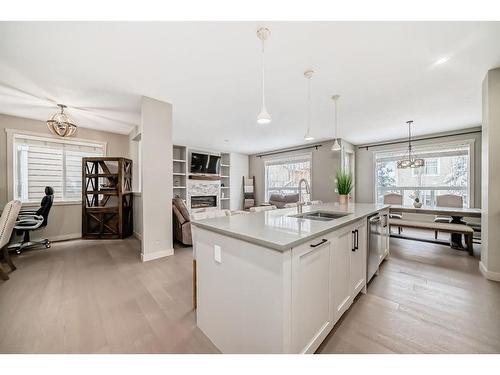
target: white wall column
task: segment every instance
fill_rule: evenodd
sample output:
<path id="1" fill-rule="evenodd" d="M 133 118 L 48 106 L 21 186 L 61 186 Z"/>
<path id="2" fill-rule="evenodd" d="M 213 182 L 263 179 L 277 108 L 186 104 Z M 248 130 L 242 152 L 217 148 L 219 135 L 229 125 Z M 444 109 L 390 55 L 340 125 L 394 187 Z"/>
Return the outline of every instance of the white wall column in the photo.
<path id="1" fill-rule="evenodd" d="M 482 202 L 482 249 L 480 266 L 480 270 L 486 278 L 500 282 L 500 184 L 500 143 L 500 68 L 496 68 L 488 72 L 483 82 L 482 105 Z"/>
<path id="2" fill-rule="evenodd" d="M 172 217 L 172 126 L 172 105 L 168 103 L 159 101 L 148 97 L 142 97 L 141 134 L 142 210 L 142 226 L 141 259 L 145 261 L 154 259 L 173 254 Z"/>

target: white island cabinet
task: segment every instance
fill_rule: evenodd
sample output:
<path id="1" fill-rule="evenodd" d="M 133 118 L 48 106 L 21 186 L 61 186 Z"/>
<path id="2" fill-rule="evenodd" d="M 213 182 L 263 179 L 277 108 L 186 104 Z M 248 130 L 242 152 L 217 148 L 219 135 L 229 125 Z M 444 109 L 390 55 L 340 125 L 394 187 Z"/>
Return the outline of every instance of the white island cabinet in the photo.
<path id="1" fill-rule="evenodd" d="M 366 205 L 353 205 L 344 217 L 329 221 L 316 221 L 294 217 L 294 210 L 280 210 L 204 220 L 193 223 L 193 236 L 197 265 L 197 325 L 223 353 L 313 353 L 328 334 L 341 316 L 349 307 L 358 293 L 366 289 L 366 216 L 382 209 L 386 206 Z M 341 211 L 337 205 L 308 206 L 305 210 Z"/>

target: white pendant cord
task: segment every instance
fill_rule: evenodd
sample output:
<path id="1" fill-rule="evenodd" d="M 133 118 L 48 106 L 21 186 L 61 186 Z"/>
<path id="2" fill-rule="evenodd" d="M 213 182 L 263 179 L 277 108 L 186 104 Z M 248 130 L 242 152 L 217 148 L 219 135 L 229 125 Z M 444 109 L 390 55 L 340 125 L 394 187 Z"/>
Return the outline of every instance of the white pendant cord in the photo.
<path id="1" fill-rule="evenodd" d="M 331 148 L 332 151 L 341 151 L 341 146 L 339 143 L 338 124 L 338 120 L 339 116 L 338 115 L 338 100 L 340 96 L 338 95 L 333 95 L 331 99 L 334 101 L 334 142 Z"/>
<path id="2" fill-rule="evenodd" d="M 261 77 L 262 99 L 262 103 L 261 107 L 260 112 L 257 117 L 257 123 L 263 125 L 271 123 L 271 117 L 267 110 L 265 100 L 265 41 L 269 35 L 269 30 L 266 28 L 261 28 L 257 30 L 257 35 L 261 42 Z"/>
<path id="3" fill-rule="evenodd" d="M 310 131 L 310 121 L 311 113 L 310 115 L 311 109 L 311 77 L 308 77 L 308 87 L 307 106 L 307 128 L 306 135 L 309 135 Z"/>
<path id="4" fill-rule="evenodd" d="M 261 64 L 262 74 L 262 108 L 265 108 L 265 43 L 264 39 L 261 40 L 262 46 Z"/>
<path id="5" fill-rule="evenodd" d="M 334 138 L 337 139 L 338 137 L 338 99 L 336 99 L 334 100 L 335 118 L 335 131 Z"/>

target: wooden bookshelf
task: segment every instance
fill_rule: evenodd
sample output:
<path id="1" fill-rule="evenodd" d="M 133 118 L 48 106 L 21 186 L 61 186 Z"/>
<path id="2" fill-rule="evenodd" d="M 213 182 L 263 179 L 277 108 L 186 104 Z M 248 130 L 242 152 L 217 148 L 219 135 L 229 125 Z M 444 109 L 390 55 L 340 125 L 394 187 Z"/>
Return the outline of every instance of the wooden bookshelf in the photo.
<path id="1" fill-rule="evenodd" d="M 82 158 L 82 237 L 86 239 L 119 239 L 128 237 L 133 234 L 132 160 L 124 158 L 101 157 Z"/>

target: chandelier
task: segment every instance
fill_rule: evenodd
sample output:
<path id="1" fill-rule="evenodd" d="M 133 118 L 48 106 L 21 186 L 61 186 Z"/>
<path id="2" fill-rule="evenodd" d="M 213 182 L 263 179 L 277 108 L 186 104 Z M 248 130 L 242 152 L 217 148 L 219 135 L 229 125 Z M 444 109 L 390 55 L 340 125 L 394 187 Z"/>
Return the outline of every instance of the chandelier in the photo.
<path id="1" fill-rule="evenodd" d="M 60 112 L 53 114 L 47 122 L 47 126 L 50 132 L 61 137 L 66 137 L 73 136 L 76 132 L 77 126 L 74 122 L 63 110 L 68 106 L 61 104 L 56 104 L 60 108 Z"/>
<path id="2" fill-rule="evenodd" d="M 408 151 L 404 155 L 402 159 L 397 162 L 397 169 L 412 168 L 416 168 L 424 166 L 425 162 L 423 158 L 416 158 L 414 154 L 412 154 L 411 135 L 411 126 L 414 121 L 407 121 L 408 127 Z"/>

